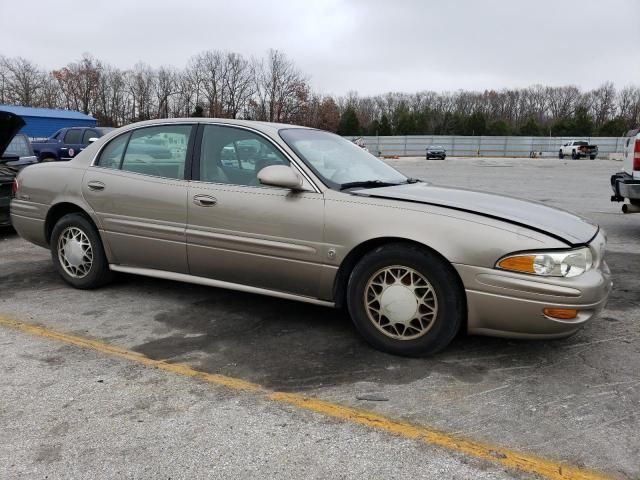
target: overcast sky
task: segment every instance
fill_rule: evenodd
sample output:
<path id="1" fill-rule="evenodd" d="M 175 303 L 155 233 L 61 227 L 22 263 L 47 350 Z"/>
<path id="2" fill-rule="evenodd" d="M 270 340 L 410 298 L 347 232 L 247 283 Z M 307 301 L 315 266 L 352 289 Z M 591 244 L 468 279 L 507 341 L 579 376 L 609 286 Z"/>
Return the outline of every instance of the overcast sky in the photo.
<path id="1" fill-rule="evenodd" d="M 361 94 L 374 94 L 389 91 L 445 90 L 520 87 L 538 83 L 553 85 L 574 84 L 588 89 L 611 79 L 618 87 L 640 83 L 640 0 L 386 0 L 217 1 L 111 0 L 103 2 L 71 1 L 0 0 L 0 55 L 23 56 L 47 68 L 59 67 L 89 52 L 100 59 L 125 69 L 140 61 L 156 66 L 165 64 L 183 68 L 190 56 L 203 50 L 218 49 L 238 52 L 248 56 L 262 56 L 269 47 L 283 50 L 309 77 L 313 88 L 324 93 L 342 94 L 355 89 Z"/>

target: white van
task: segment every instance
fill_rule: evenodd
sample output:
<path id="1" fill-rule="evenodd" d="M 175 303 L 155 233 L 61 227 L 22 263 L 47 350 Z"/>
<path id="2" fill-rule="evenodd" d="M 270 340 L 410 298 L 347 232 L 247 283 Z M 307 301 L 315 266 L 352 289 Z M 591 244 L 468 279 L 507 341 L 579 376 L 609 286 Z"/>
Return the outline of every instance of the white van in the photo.
<path id="1" fill-rule="evenodd" d="M 611 177 L 611 183 L 614 194 L 611 198 L 611 201 L 623 202 L 627 198 L 630 202 L 625 204 L 621 207 L 624 213 L 640 213 L 640 129 L 631 130 L 627 133 L 624 147 L 623 170 Z"/>

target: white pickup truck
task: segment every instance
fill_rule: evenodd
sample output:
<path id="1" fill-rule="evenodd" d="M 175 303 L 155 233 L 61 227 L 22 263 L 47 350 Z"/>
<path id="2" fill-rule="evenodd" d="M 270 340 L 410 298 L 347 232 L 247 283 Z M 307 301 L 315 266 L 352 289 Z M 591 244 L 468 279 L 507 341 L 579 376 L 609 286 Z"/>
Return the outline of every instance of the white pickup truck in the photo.
<path id="1" fill-rule="evenodd" d="M 578 141 L 572 140 L 562 145 L 559 151 L 559 158 L 562 159 L 566 156 L 570 155 L 572 159 L 578 159 L 582 157 L 586 157 L 588 156 L 591 160 L 595 159 L 598 153 L 598 147 L 595 145 L 589 145 L 589 143 L 585 141 Z"/>
<path id="2" fill-rule="evenodd" d="M 621 172 L 614 174 L 611 178 L 611 184 L 614 195 L 611 196 L 611 201 L 623 202 L 626 198 L 630 202 L 623 204 L 622 209 L 623 213 L 640 213 L 640 129 L 628 131 L 624 145 L 623 162 L 623 168 Z"/>

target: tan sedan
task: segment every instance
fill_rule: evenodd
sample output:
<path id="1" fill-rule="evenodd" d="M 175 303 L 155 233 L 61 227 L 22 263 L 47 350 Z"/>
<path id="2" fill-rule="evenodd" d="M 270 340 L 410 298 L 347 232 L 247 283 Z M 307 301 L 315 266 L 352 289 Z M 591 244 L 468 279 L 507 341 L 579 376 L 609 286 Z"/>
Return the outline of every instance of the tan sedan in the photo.
<path id="1" fill-rule="evenodd" d="M 598 227 L 579 217 L 543 205 L 486 193 L 438 187 L 407 177 L 345 139 L 323 131 L 286 125 L 244 121 L 204 119 L 178 119 L 134 124 L 105 135 L 69 162 L 34 165 L 19 174 L 11 207 L 11 221 L 22 237 L 51 251 L 54 264 L 64 280 L 76 288 L 95 288 L 111 280 L 114 272 L 125 272 L 257 293 L 333 307 L 347 307 L 359 332 L 376 348 L 402 355 L 425 355 L 442 349 L 460 332 L 522 338 L 559 338 L 573 333 L 602 310 L 612 285 L 603 258 L 605 239 Z"/>

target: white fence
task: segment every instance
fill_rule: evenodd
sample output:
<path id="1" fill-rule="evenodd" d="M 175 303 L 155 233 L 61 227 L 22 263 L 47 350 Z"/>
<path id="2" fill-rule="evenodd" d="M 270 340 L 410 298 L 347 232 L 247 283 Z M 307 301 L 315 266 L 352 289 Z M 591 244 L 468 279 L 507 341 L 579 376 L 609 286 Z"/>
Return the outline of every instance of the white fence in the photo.
<path id="1" fill-rule="evenodd" d="M 561 145 L 571 140 L 584 140 L 599 147 L 598 158 L 608 158 L 609 153 L 621 153 L 626 137 L 535 137 L 513 136 L 427 136 L 370 136 L 362 137 L 369 151 L 375 155 L 390 156 L 423 156 L 428 145 L 445 147 L 448 155 L 455 156 L 515 157 L 544 156 L 557 156 Z M 351 140 L 355 137 L 346 137 Z"/>

